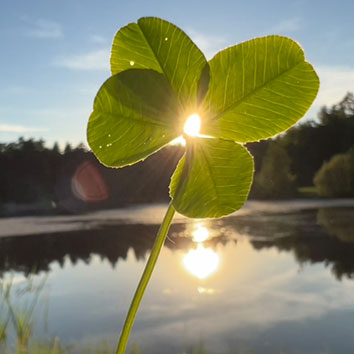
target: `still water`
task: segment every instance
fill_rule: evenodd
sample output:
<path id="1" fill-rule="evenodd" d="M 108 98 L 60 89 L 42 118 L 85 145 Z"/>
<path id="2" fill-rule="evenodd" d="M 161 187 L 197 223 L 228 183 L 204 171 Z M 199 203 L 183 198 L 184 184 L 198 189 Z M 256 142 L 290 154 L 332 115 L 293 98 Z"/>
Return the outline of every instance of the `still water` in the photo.
<path id="1" fill-rule="evenodd" d="M 189 220 L 177 215 L 140 308 L 130 341 L 138 346 L 143 354 L 190 353 L 198 347 L 206 349 L 195 353 L 225 354 L 246 353 L 272 354 L 277 353 L 314 353 L 354 354 L 354 205 L 352 201 L 298 202 L 250 202 L 238 213 L 226 218 L 215 220 Z M 45 281 L 33 316 L 36 320 L 34 337 L 43 338 L 59 338 L 61 344 L 89 348 L 103 342 L 114 346 L 132 296 L 141 274 L 166 206 L 159 205 L 101 212 L 82 216 L 32 217 L 0 219 L 0 270 L 3 279 L 12 279 L 15 288 L 24 284 L 24 279 L 31 274 L 35 282 Z"/>

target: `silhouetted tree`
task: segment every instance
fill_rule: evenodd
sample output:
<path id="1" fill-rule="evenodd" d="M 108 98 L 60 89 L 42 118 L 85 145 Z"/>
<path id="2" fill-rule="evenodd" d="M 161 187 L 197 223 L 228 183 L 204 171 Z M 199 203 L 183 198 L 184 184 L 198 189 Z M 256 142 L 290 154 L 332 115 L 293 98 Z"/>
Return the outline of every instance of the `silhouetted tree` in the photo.
<path id="1" fill-rule="evenodd" d="M 348 153 L 334 155 L 328 162 L 324 162 L 322 166 L 316 174 L 314 178 L 314 183 L 320 195 L 326 197 L 354 197 L 354 147 L 347 152 Z"/>
<path id="2" fill-rule="evenodd" d="M 66 154 L 71 153 L 73 149 L 72 148 L 71 144 L 69 143 L 67 143 L 64 149 L 64 154 Z"/>
<path id="3" fill-rule="evenodd" d="M 287 132 L 281 138 L 281 142 L 286 149 L 291 160 L 291 172 L 296 175 L 299 186 L 306 186 L 311 185 L 315 174 L 323 164 L 323 162 L 328 160 L 333 156 L 340 153 L 345 153 L 353 145 L 354 139 L 354 114 L 353 95 L 348 93 L 340 103 L 329 108 L 324 107 L 320 112 L 318 118 L 318 122 L 311 121 L 295 126 Z"/>
<path id="4" fill-rule="evenodd" d="M 296 194 L 295 177 L 290 171 L 291 160 L 290 160 L 286 150 L 277 140 L 270 142 L 265 155 L 263 159 L 260 171 L 255 177 L 253 195 L 260 198 L 272 198 L 276 199 L 281 198 L 288 198 Z"/>
<path id="5" fill-rule="evenodd" d="M 55 153 L 60 153 L 60 150 L 59 145 L 56 141 L 53 146 L 52 151 Z"/>

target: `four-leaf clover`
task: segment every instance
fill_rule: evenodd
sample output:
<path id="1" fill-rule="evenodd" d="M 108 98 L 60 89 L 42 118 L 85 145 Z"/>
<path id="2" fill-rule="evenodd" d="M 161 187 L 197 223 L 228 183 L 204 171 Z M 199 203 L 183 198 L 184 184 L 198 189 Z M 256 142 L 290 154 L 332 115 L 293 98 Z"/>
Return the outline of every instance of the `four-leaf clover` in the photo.
<path id="1" fill-rule="evenodd" d="M 113 167 L 121 167 L 141 161 L 183 134 L 183 128 L 187 118 L 194 113 L 201 117 L 201 135 L 190 137 L 186 136 L 186 151 L 172 176 L 170 191 L 173 206 L 179 212 L 189 217 L 218 217 L 229 214 L 240 208 L 247 199 L 254 171 L 253 158 L 242 144 L 271 137 L 291 127 L 304 115 L 316 96 L 320 83 L 313 68 L 305 59 L 301 47 L 291 39 L 279 36 L 271 36 L 254 39 L 222 50 L 208 62 L 201 51 L 184 32 L 174 25 L 161 19 L 148 17 L 129 24 L 118 31 L 113 42 L 111 61 L 112 76 L 104 83 L 97 94 L 88 126 L 88 143 L 102 164 Z"/>

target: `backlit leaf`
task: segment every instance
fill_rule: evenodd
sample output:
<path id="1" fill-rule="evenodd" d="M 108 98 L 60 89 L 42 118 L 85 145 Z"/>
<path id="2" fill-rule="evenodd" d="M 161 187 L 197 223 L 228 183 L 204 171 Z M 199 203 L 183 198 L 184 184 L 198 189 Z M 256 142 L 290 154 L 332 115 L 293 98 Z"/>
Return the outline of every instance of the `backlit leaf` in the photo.
<path id="1" fill-rule="evenodd" d="M 178 104 L 175 96 L 167 80 L 163 75 L 151 70 L 128 70 L 113 76 L 104 83 L 97 94 L 94 105 L 94 109 L 89 120 L 87 133 L 89 145 L 103 164 L 114 167 L 129 165 L 142 160 L 168 143 L 179 135 Z"/>
<path id="2" fill-rule="evenodd" d="M 170 188 L 170 193 L 173 200 L 173 205 L 178 212 L 186 216 L 195 218 L 214 217 L 220 217 L 232 213 L 238 209 L 243 205 L 247 198 L 252 180 L 253 172 L 253 158 L 243 146 L 234 142 L 219 139 L 197 138 L 189 138 L 187 142 L 186 154 L 182 157 L 172 178 Z"/>
<path id="3" fill-rule="evenodd" d="M 300 46 L 289 38 L 278 36 L 270 36 L 251 40 L 226 49 L 220 52 L 209 62 L 210 74 L 209 90 L 204 100 L 202 110 L 205 122 L 202 133 L 240 142 L 249 142 L 267 138 L 286 130 L 294 124 L 304 115 L 316 96 L 319 85 L 319 80 L 311 65 L 305 61 L 303 52 Z"/>
<path id="4" fill-rule="evenodd" d="M 152 17 L 140 18 L 137 23 L 131 23 L 119 30 L 116 35 L 113 42 L 111 60 L 111 65 L 112 75 L 128 69 L 135 68 L 152 69 L 165 75 L 182 104 L 186 109 L 191 111 L 195 110 L 196 106 L 198 83 L 201 73 L 207 62 L 203 54 L 187 35 L 180 29 L 174 25 L 161 19 Z"/>

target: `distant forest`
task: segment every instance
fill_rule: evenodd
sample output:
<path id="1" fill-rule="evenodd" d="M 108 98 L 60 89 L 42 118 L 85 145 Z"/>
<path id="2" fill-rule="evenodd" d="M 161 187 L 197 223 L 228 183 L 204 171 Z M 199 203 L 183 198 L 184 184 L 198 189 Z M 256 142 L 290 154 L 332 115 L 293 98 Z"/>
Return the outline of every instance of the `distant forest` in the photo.
<path id="1" fill-rule="evenodd" d="M 113 169 L 102 166 L 90 151 L 82 145 L 73 148 L 69 143 L 62 152 L 56 142 L 52 148 L 48 148 L 43 140 L 26 139 L 21 138 L 15 143 L 0 143 L 0 211 L 1 215 L 35 213 L 75 213 L 104 208 L 119 207 L 139 203 L 168 202 L 168 187 L 171 176 L 184 150 L 182 146 L 167 146 L 146 160 L 135 165 L 121 169 Z M 348 93 L 341 102 L 331 107 L 322 107 L 317 119 L 301 123 L 274 139 L 246 144 L 254 157 L 256 171 L 250 198 L 274 199 L 310 196 L 341 197 L 354 197 L 354 94 Z"/>

